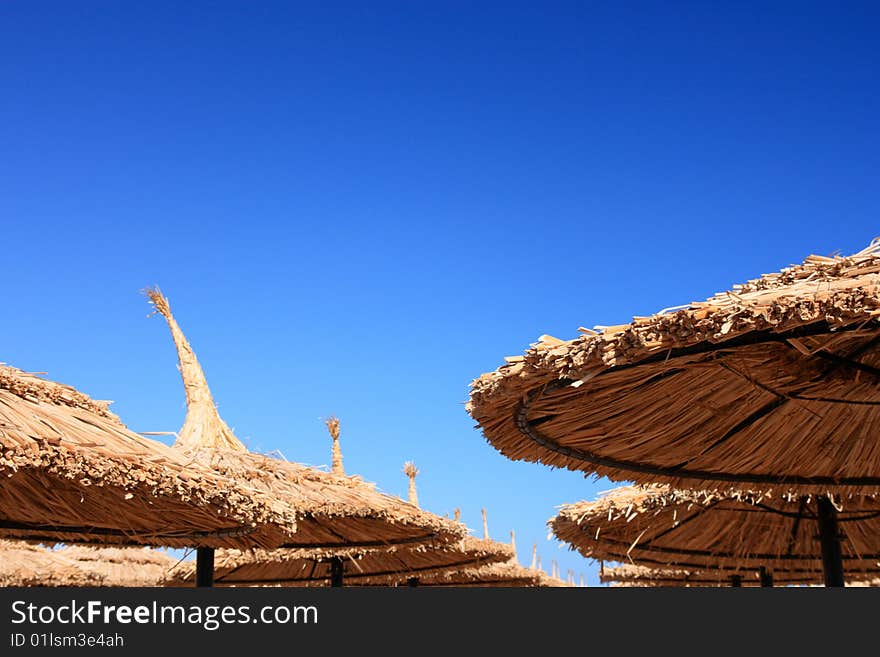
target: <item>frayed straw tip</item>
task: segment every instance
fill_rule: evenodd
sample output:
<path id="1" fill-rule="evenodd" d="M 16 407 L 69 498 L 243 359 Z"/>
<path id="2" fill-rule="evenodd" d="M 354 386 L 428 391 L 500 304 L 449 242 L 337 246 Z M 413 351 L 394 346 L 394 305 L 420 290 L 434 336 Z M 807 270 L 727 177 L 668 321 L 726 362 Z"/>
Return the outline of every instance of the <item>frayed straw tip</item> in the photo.
<path id="1" fill-rule="evenodd" d="M 157 312 L 165 315 L 170 312 L 170 307 L 167 300 L 162 293 L 158 286 L 144 288 L 141 292 L 148 297 L 149 302 L 154 306 L 154 311 L 149 315 L 151 316 Z"/>
<path id="2" fill-rule="evenodd" d="M 406 461 L 403 466 L 403 472 L 409 477 L 414 477 L 419 474 L 420 471 L 416 468 L 415 464 L 411 461 Z"/>
<path id="3" fill-rule="evenodd" d="M 325 423 L 331 436 L 334 440 L 339 438 L 340 432 L 340 422 L 335 416 L 331 416 L 325 420 Z"/>

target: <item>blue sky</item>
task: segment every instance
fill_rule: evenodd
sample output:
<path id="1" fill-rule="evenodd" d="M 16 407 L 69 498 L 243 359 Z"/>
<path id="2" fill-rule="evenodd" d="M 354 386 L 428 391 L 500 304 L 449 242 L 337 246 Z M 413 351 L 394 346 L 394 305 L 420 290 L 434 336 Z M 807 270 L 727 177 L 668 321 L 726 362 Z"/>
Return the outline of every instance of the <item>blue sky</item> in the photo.
<path id="1" fill-rule="evenodd" d="M 76 386 L 96 398 L 115 399 L 114 410 L 137 431 L 174 431 L 186 412 L 171 339 L 138 290 L 153 283 L 162 287 L 204 366 L 222 415 L 250 447 L 318 466 L 331 460 L 322 417 L 339 415 L 347 468 L 394 494 L 406 495 L 403 460 L 418 463 L 421 505 L 443 515 L 461 506 L 464 521 L 479 532 L 482 506 L 495 539 L 515 528 L 521 562 L 528 564 L 534 542 L 548 570 L 552 559 L 597 583 L 597 566 L 547 540 L 545 522 L 560 504 L 593 497 L 614 484 L 503 457 L 485 442 L 464 409 L 470 381 L 546 333 L 569 339 L 580 325 L 610 324 L 697 299 L 815 253 L 854 252 L 879 234 L 878 7 L 872 3 L 545 2 L 208 3 L 16 2 L 0 6 L 0 239 L 5 267 L 0 360 Z"/>

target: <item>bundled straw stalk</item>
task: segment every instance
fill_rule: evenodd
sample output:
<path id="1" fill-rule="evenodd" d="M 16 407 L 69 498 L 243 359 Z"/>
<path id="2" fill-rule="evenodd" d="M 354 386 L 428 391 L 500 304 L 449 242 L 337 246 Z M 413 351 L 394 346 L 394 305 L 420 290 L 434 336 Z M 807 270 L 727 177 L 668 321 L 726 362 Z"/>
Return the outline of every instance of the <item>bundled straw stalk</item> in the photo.
<path id="1" fill-rule="evenodd" d="M 190 459 L 259 493 L 270 496 L 297 518 L 296 531 L 282 546 L 309 548 L 369 547 L 421 543 L 439 545 L 462 539 L 466 529 L 459 524 L 401 503 L 400 499 L 378 492 L 372 484 L 342 474 L 341 451 L 335 452 L 340 472 L 329 473 L 299 464 L 249 452 L 219 416 L 205 377 L 192 349 L 171 313 L 170 305 L 157 289 L 147 290 L 153 307 L 167 320 L 177 350 L 187 401 L 187 416 L 174 448 L 187 454 Z M 335 444 L 338 439 L 338 420 L 327 424 Z"/>

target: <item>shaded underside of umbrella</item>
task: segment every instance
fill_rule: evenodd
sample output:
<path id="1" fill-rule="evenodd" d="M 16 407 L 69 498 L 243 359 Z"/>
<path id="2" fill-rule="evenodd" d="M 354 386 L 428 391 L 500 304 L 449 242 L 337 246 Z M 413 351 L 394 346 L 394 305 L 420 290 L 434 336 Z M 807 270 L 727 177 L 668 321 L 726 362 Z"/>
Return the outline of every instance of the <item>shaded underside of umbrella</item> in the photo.
<path id="1" fill-rule="evenodd" d="M 589 330 L 570 342 L 544 336 L 523 355 L 473 381 L 468 410 L 491 444 L 508 457 L 639 483 L 665 482 L 675 487 L 712 488 L 723 482 L 751 488 L 785 488 L 807 492 L 880 489 L 880 332 L 880 242 L 850 257 L 811 256 L 804 262 L 679 309 L 636 319 L 630 324 Z"/>
<path id="2" fill-rule="evenodd" d="M 259 493 L 268 495 L 297 516 L 296 531 L 282 546 L 294 548 L 361 548 L 424 544 L 435 546 L 462 539 L 467 529 L 461 524 L 423 511 L 399 498 L 384 494 L 360 478 L 320 470 L 296 463 L 249 452 L 219 415 L 200 364 L 172 314 L 167 299 L 156 289 L 147 291 L 151 304 L 167 321 L 176 348 L 187 401 L 187 415 L 174 447 L 192 460 Z"/>
<path id="3" fill-rule="evenodd" d="M 403 583 L 412 578 L 424 578 L 445 570 L 469 568 L 510 559 L 512 553 L 502 544 L 468 537 L 459 543 L 433 548 L 422 546 L 394 546 L 384 549 L 318 549 L 304 550 L 286 549 L 245 551 L 233 550 L 218 550 L 215 559 L 215 586 L 330 586 L 334 561 L 341 561 L 345 586 L 378 585 L 392 586 Z M 171 584 L 184 584 L 195 582 L 195 565 L 188 561 L 174 570 Z"/>
<path id="4" fill-rule="evenodd" d="M 653 568 L 628 564 L 611 567 L 603 567 L 599 575 L 600 582 L 614 585 L 644 587 L 727 587 L 731 586 L 754 587 L 766 586 L 760 570 L 749 572 L 736 572 L 729 569 L 706 569 L 696 570 L 665 568 Z M 823 575 L 821 570 L 797 570 L 789 571 L 776 569 L 771 572 L 767 570 L 765 576 L 774 586 L 822 585 Z M 880 574 L 880 566 L 871 578 L 862 583 L 866 585 Z M 867 578 L 871 574 L 861 573 Z"/>
<path id="5" fill-rule="evenodd" d="M 96 401 L 69 386 L 42 379 L 9 366 L 0 366 L 0 536 L 45 542 L 74 542 L 153 545 L 174 547 L 205 546 L 245 547 L 255 545 L 273 547 L 283 543 L 296 519 L 268 497 L 243 490 L 239 485 L 201 466 L 192 466 L 178 453 L 163 444 L 132 433 L 108 408 L 108 403 Z"/>
<path id="6" fill-rule="evenodd" d="M 739 491 L 698 491 L 678 490 L 659 485 L 646 487 L 621 487 L 604 495 L 595 501 L 566 505 L 548 523 L 554 535 L 588 558 L 679 570 L 720 570 L 730 575 L 750 575 L 764 567 L 775 573 L 777 569 L 792 575 L 823 572 L 823 554 L 817 522 L 821 497 L 763 494 Z M 876 576 L 880 557 L 880 498 L 873 496 L 836 497 L 842 566 L 848 579 Z"/>

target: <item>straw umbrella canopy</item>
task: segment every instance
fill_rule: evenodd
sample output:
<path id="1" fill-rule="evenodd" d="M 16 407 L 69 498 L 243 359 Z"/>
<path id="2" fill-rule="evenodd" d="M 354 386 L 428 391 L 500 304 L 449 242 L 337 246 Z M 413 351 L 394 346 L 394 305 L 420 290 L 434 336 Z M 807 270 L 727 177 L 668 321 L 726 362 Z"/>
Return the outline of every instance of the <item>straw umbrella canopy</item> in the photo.
<path id="1" fill-rule="evenodd" d="M 475 539 L 464 539 L 458 544 L 430 548 L 423 546 L 394 546 L 384 549 L 330 549 L 218 550 L 215 559 L 215 586 L 330 586 L 337 575 L 333 572 L 335 563 L 341 563 L 345 586 L 381 585 L 392 586 L 409 583 L 416 577 L 419 586 L 427 578 L 452 569 L 459 569 L 506 560 L 510 553 L 495 545 L 486 545 Z M 173 583 L 184 584 L 193 582 L 196 576 L 195 565 L 185 561 L 173 571 Z"/>
<path id="2" fill-rule="evenodd" d="M 760 277 L 704 301 L 634 319 L 630 324 L 583 329 L 579 338 L 565 341 L 543 335 L 527 352 L 473 381 L 468 410 L 491 444 L 511 459 L 539 462 L 623 481 L 667 483 L 675 487 L 713 488 L 721 482 L 742 487 L 823 494 L 829 490 L 880 490 L 880 385 L 880 241 L 875 240 L 868 248 L 848 257 L 809 256 L 802 264 Z"/>
<path id="3" fill-rule="evenodd" d="M 186 418 L 173 447 L 197 462 L 234 479 L 254 490 L 272 496 L 297 516 L 296 531 L 281 547 L 308 549 L 389 547 L 403 545 L 438 546 L 461 538 L 465 532 L 464 527 L 447 519 L 423 512 L 415 506 L 400 503 L 400 499 L 378 492 L 374 486 L 357 477 L 351 477 L 249 452 L 219 415 L 202 369 L 189 343 L 172 315 L 168 302 L 158 289 L 147 290 L 151 304 L 167 321 L 177 351 L 187 404 Z"/>
<path id="4" fill-rule="evenodd" d="M 182 455 L 162 444 L 132 433 L 108 408 L 109 402 L 97 401 L 67 385 L 49 381 L 9 366 L 0 365 L 0 536 L 50 543 L 63 542 L 157 545 L 173 547 L 210 546 L 243 547 L 251 545 L 271 547 L 282 543 L 295 518 L 265 495 L 252 495 L 234 482 L 202 466 L 190 465 Z"/>
<path id="5" fill-rule="evenodd" d="M 625 562 L 662 569 L 706 571 L 749 579 L 763 569 L 770 574 L 783 573 L 788 580 L 814 581 L 816 573 L 824 572 L 822 536 L 816 532 L 816 518 L 821 512 L 814 497 L 788 494 L 779 496 L 740 490 L 714 491 L 679 490 L 660 485 L 643 487 L 629 486 L 616 489 L 594 501 L 565 505 L 548 523 L 553 534 L 586 557 L 598 560 Z M 840 558 L 848 578 L 876 577 L 880 558 L 880 496 L 853 496 L 837 498 L 839 527 L 842 533 Z"/>
<path id="6" fill-rule="evenodd" d="M 144 547 L 93 547 L 74 545 L 54 549 L 21 541 L 0 540 L 0 585 L 28 587 L 38 586 L 45 587 L 119 586 L 132 587 L 160 586 L 177 560 L 159 551 Z"/>
<path id="7" fill-rule="evenodd" d="M 0 540 L 0 586 L 6 587 L 67 586 L 101 586 L 103 579 L 98 573 L 79 570 L 71 560 L 67 559 L 54 550 L 20 541 Z"/>
<path id="8" fill-rule="evenodd" d="M 441 545 L 395 545 L 384 548 L 333 548 L 250 550 L 219 550 L 215 559 L 215 586 L 341 586 L 344 579 L 345 586 L 395 586 L 403 584 L 418 585 L 427 578 L 431 578 L 447 572 L 478 568 L 484 565 L 508 561 L 516 555 L 512 547 L 491 540 L 466 536 L 462 540 Z M 186 584 L 195 580 L 197 568 L 190 562 L 181 564 L 172 574 L 171 584 Z M 418 509 L 415 479 L 418 470 L 410 461 L 403 467 L 409 478 L 409 503 L 404 503 Z"/>
<path id="9" fill-rule="evenodd" d="M 737 586 L 748 587 L 768 586 L 762 580 L 760 572 L 754 572 L 750 576 L 732 575 L 728 570 L 658 568 L 654 568 L 629 564 L 625 564 L 613 567 L 603 567 L 598 575 L 601 582 L 613 585 L 639 587 L 724 587 L 731 586 L 733 580 Z M 822 570 L 809 571 L 805 570 L 793 573 L 777 570 L 772 573 L 772 586 L 803 585 L 821 584 L 823 580 Z"/>
<path id="10" fill-rule="evenodd" d="M 134 547 L 92 547 L 73 545 L 54 551 L 69 561 L 78 572 L 92 575 L 100 579 L 100 586 L 133 587 L 150 587 L 163 586 L 168 575 L 179 562 L 176 558 L 154 549 Z"/>
<path id="11" fill-rule="evenodd" d="M 535 568 L 525 568 L 519 564 L 516 557 L 515 536 L 512 530 L 509 546 L 512 556 L 506 561 L 478 567 L 441 571 L 420 579 L 419 586 L 450 587 L 553 587 L 568 586 L 565 582 L 549 576 L 542 571 Z M 488 536 L 485 509 L 483 509 L 484 531 L 484 538 Z"/>
<path id="12" fill-rule="evenodd" d="M 555 581 L 540 572 L 527 569 L 513 562 L 503 562 L 476 568 L 442 572 L 420 579 L 419 586 L 468 588 L 475 587 L 497 587 L 512 588 L 552 586 L 558 586 Z"/>

